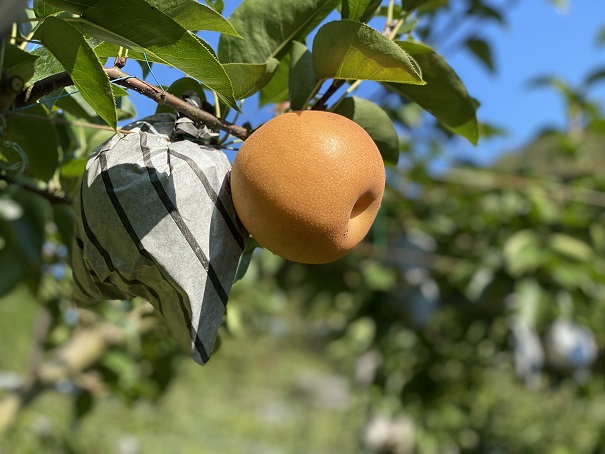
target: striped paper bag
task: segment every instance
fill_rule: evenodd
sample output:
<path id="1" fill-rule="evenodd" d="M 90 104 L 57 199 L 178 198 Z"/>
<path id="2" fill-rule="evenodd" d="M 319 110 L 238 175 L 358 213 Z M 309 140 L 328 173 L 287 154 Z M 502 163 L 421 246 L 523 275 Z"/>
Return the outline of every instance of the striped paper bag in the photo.
<path id="1" fill-rule="evenodd" d="M 130 134 L 115 136 L 97 150 L 89 159 L 76 203 L 76 230 L 72 261 L 74 276 L 74 301 L 84 306 L 108 299 L 128 299 L 138 296 L 148 300 L 165 320 L 173 335 L 190 350 L 195 361 L 203 365 L 209 360 L 225 311 L 228 297 L 241 255 L 246 245 L 248 234 L 237 218 L 230 195 L 229 182 L 230 163 L 221 151 L 192 141 L 175 138 L 175 117 L 170 114 L 160 114 L 134 123 L 126 127 Z"/>

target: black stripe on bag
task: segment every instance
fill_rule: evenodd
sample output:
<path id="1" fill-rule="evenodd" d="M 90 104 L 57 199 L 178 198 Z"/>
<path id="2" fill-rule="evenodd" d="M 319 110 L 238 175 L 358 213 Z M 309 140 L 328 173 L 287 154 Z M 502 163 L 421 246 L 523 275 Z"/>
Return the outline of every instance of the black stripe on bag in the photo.
<path id="1" fill-rule="evenodd" d="M 84 208 L 83 199 L 83 186 L 84 182 L 83 181 L 80 190 L 80 210 L 82 222 L 86 235 L 89 240 L 95 247 L 101 256 L 102 256 L 109 271 L 115 273 L 127 286 L 140 285 L 146 288 L 153 297 L 157 299 L 159 312 L 163 314 L 163 306 L 159 295 L 152 288 L 148 287 L 142 282 L 138 280 L 128 280 L 115 266 L 108 251 L 104 248 L 90 227 L 88 223 Z M 97 277 L 96 273 L 92 272 L 94 277 Z"/>
<path id="2" fill-rule="evenodd" d="M 171 216 L 187 242 L 206 271 L 223 305 L 227 305 L 228 296 L 222 285 L 218 276 L 202 249 L 197 242 L 195 238 L 183 220 L 178 210 L 164 189 L 151 160 L 150 150 L 147 144 L 147 139 L 146 134 L 140 134 L 140 145 L 142 150 L 144 162 L 148 172 L 149 178 L 158 196 Z"/>
<path id="3" fill-rule="evenodd" d="M 186 162 L 199 179 L 209 197 L 221 214 L 226 224 L 233 236 L 235 240 L 242 250 L 245 248 L 245 241 L 228 212 L 221 200 L 215 192 L 203 171 L 193 159 L 178 152 L 171 149 L 169 149 L 170 154 Z"/>
<path id="4" fill-rule="evenodd" d="M 139 253 L 155 263 L 148 251 L 144 248 L 115 192 L 109 173 L 105 154 L 101 153 L 99 156 L 101 167 L 101 175 L 111 202 L 122 223 L 135 245 Z M 192 322 L 183 299 L 183 297 L 179 290 L 174 286 L 170 280 L 165 277 L 163 272 L 159 266 L 158 269 L 166 281 L 173 289 L 177 295 L 182 313 L 190 333 L 190 337 L 205 364 L 210 359 L 203 344 L 196 331 L 192 326 Z M 154 291 L 149 287 L 150 292 Z M 161 305 L 158 294 L 158 301 Z"/>

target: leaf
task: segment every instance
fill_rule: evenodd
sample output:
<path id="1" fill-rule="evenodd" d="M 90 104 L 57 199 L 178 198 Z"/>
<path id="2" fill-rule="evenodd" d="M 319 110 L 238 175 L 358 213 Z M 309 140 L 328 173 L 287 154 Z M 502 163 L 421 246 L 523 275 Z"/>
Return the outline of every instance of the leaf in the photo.
<path id="1" fill-rule="evenodd" d="M 495 70 L 490 46 L 485 40 L 476 38 L 472 38 L 466 41 L 466 45 L 471 52 L 482 62 L 489 71 L 493 73 Z"/>
<path id="2" fill-rule="evenodd" d="M 29 83 L 30 85 L 49 76 L 63 72 L 64 68 L 49 50 L 44 47 L 40 47 L 30 52 L 34 55 L 39 56 L 35 62 L 35 72 Z"/>
<path id="3" fill-rule="evenodd" d="M 146 53 L 149 61 L 157 62 L 174 67 L 197 79 L 208 88 L 216 93 L 230 107 L 237 108 L 233 94 L 231 83 L 225 71 L 205 42 L 182 27 L 169 17 L 157 9 L 151 7 L 143 0 L 132 0 L 125 2 L 118 0 L 100 0 L 95 6 L 84 11 L 80 24 L 86 32 L 99 39 L 142 53 Z"/>
<path id="4" fill-rule="evenodd" d="M 19 261 L 25 265 L 27 273 L 24 277 L 32 290 L 37 291 L 41 272 L 42 258 L 42 248 L 45 238 L 45 228 L 48 203 L 38 195 L 22 190 L 20 190 L 12 195 L 12 199 L 22 208 L 22 215 L 10 221 L 11 226 L 15 235 L 13 240 L 18 252 L 18 257 L 16 263 L 5 266 L 7 264 L 0 264 L 2 270 L 4 271 L 13 266 L 19 267 Z"/>
<path id="5" fill-rule="evenodd" d="M 336 6 L 341 0 L 244 0 L 235 10 L 230 18 L 230 22 L 233 26 L 244 39 L 240 40 L 231 36 L 222 35 L 219 41 L 218 54 L 220 61 L 225 62 L 250 63 L 261 63 L 273 58 L 280 60 L 289 51 L 291 43 L 295 40 L 302 41 Z"/>
<path id="6" fill-rule="evenodd" d="M 58 148 L 58 140 L 55 129 L 49 120 L 48 115 L 44 107 L 38 105 L 28 108 L 27 113 L 29 117 L 25 119 L 17 116 L 10 116 L 6 118 L 5 140 L 0 141 L 0 153 L 11 163 L 20 162 L 22 158 L 18 154 L 11 146 L 12 142 L 25 151 L 29 164 L 25 173 L 44 181 L 48 181 L 54 174 L 59 159 Z"/>
<path id="7" fill-rule="evenodd" d="M 590 261 L 593 257 L 593 250 L 587 243 L 571 236 L 560 233 L 554 233 L 550 235 L 549 242 L 551 248 L 560 254 L 574 260 L 586 262 Z"/>
<path id="8" fill-rule="evenodd" d="M 381 0 L 342 0 L 342 19 L 356 20 L 357 21 L 365 22 L 374 14 L 381 4 Z"/>
<path id="9" fill-rule="evenodd" d="M 60 11 L 65 11 L 80 15 L 87 9 L 95 5 L 99 0 L 44 0 L 44 2 L 51 6 Z"/>
<path id="10" fill-rule="evenodd" d="M 252 256 L 256 248 L 263 248 L 253 237 L 249 237 L 248 242 L 245 249 L 242 254 L 239 261 L 237 271 L 234 279 L 234 283 L 238 281 L 244 277 L 248 269 L 251 262 Z"/>
<path id="11" fill-rule="evenodd" d="M 268 84 L 277 70 L 280 63 L 275 58 L 270 58 L 266 63 L 262 64 L 240 63 L 228 63 L 223 66 L 228 75 L 233 85 L 234 95 L 235 99 L 242 99 L 250 96 Z"/>
<path id="12" fill-rule="evenodd" d="M 478 142 L 478 126 L 474 101 L 468 94 L 462 82 L 454 71 L 445 61 L 442 57 L 429 47 L 421 43 L 403 42 L 396 42 L 416 60 L 423 70 L 423 78 L 427 82 L 427 86 L 418 86 L 399 84 L 388 84 L 387 86 L 419 105 L 433 115 L 445 126 L 452 131 L 464 137 L 474 144 Z"/>
<path id="13" fill-rule="evenodd" d="M 59 61 L 69 74 L 82 96 L 108 125 L 115 129 L 117 125 L 117 117 L 114 98 L 109 81 L 97 57 L 78 29 L 61 19 L 49 16 L 40 27 L 40 39 L 49 50 Z"/>
<path id="14" fill-rule="evenodd" d="M 403 49 L 375 30 L 365 24 L 353 21 L 344 20 L 329 22 L 320 28 L 313 42 L 313 49 L 312 53 L 314 69 L 317 79 L 347 79 L 370 80 L 424 85 L 420 69 Z"/>
<path id="15" fill-rule="evenodd" d="M 215 10 L 220 13 L 222 13 L 224 6 L 224 1 L 222 0 L 205 0 L 206 3 Z"/>
<path id="16" fill-rule="evenodd" d="M 184 77 L 176 80 L 170 85 L 166 91 L 171 94 L 175 96 L 180 98 L 184 93 L 188 91 L 192 91 L 196 93 L 199 97 L 201 101 L 205 101 L 206 99 L 202 86 L 194 79 L 188 77 Z M 166 105 L 158 104 L 155 114 L 164 113 L 174 113 L 174 110 L 167 106 Z"/>
<path id="17" fill-rule="evenodd" d="M 47 17 L 62 11 L 62 9 L 54 7 L 50 5 L 44 1 L 38 0 L 34 0 L 33 5 L 33 10 L 36 17 L 40 18 Z"/>
<path id="18" fill-rule="evenodd" d="M 597 34 L 596 42 L 599 47 L 605 45 L 605 27 L 601 27 Z"/>
<path id="19" fill-rule="evenodd" d="M 542 247 L 540 246 L 538 237 L 530 230 L 525 229 L 517 232 L 507 239 L 503 247 L 503 254 L 505 262 L 510 273 L 514 276 L 519 276 L 527 272 L 534 271 L 542 262 Z"/>
<path id="20" fill-rule="evenodd" d="M 514 310 L 516 314 L 528 327 L 535 328 L 537 327 L 542 309 L 542 290 L 538 282 L 532 278 L 527 278 L 516 281 L 515 285 L 515 303 Z"/>
<path id="21" fill-rule="evenodd" d="M 81 420 L 81 419 L 92 411 L 96 402 L 94 395 L 90 391 L 83 389 L 85 390 L 80 390 L 76 396 L 73 400 L 73 417 L 75 423 Z"/>
<path id="22" fill-rule="evenodd" d="M 208 6 L 201 4 L 194 0 L 147 0 L 147 2 L 157 8 L 166 15 L 171 18 L 184 28 L 188 30 L 195 31 L 204 30 L 217 32 L 238 37 L 239 35 L 230 23 L 217 12 Z"/>
<path id="23" fill-rule="evenodd" d="M 605 69 L 601 68 L 603 69 L 596 70 L 590 73 L 588 77 L 585 80 L 584 84 L 588 89 L 588 87 L 592 87 L 596 83 L 605 81 Z"/>
<path id="24" fill-rule="evenodd" d="M 128 96 L 121 96 L 116 98 L 116 108 L 118 120 L 121 121 L 134 118 L 137 114 L 136 108 Z"/>
<path id="25" fill-rule="evenodd" d="M 417 9 L 420 12 L 429 11 L 448 4 L 448 0 L 402 0 L 402 4 L 403 10 L 409 13 Z"/>
<path id="26" fill-rule="evenodd" d="M 288 84 L 289 96 L 292 110 L 298 110 L 303 108 L 318 82 L 313 69 L 311 52 L 307 48 L 305 44 L 295 41 L 292 46 L 291 53 Z"/>
<path id="27" fill-rule="evenodd" d="M 282 59 L 272 79 L 260 92 L 260 98 L 259 102 L 260 106 L 270 103 L 288 102 L 289 65 L 290 67 L 290 55 L 286 54 Z"/>
<path id="28" fill-rule="evenodd" d="M 397 163 L 399 156 L 399 141 L 397 133 L 389 116 L 381 107 L 370 101 L 356 97 L 350 97 L 343 100 L 333 112 L 344 116 L 354 121 L 362 127 L 370 136 L 376 144 L 385 162 L 393 164 Z"/>
<path id="29" fill-rule="evenodd" d="M 18 76 L 22 78 L 24 82 L 29 81 L 33 76 L 35 72 L 35 63 L 38 58 L 37 56 L 24 51 L 18 48 L 17 46 L 7 43 L 5 46 L 4 60 L 3 65 L 4 70 L 6 70 L 10 76 Z"/>

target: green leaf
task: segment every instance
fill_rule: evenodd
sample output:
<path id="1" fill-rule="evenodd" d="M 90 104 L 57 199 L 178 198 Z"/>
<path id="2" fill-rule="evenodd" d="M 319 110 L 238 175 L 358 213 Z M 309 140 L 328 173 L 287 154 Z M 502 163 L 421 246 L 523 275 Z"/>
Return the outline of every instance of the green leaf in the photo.
<path id="1" fill-rule="evenodd" d="M 11 224 L 0 216 L 0 266 L 3 271 L 0 275 L 0 296 L 4 296 L 13 290 L 24 278 L 27 274 L 27 264 L 24 259 L 19 248 L 17 234 Z M 12 200 L 0 199 L 0 210 L 1 212 L 8 203 L 15 204 Z M 17 206 L 20 211 L 21 208 Z"/>
<path id="2" fill-rule="evenodd" d="M 303 43 L 296 41 L 292 45 L 290 62 L 288 87 L 291 106 L 292 110 L 298 110 L 304 108 L 305 104 L 316 86 L 318 82 L 313 69 L 312 58 L 311 53 Z"/>
<path id="3" fill-rule="evenodd" d="M 542 308 L 542 290 L 538 282 L 532 278 L 518 280 L 515 284 L 515 301 L 514 310 L 517 316 L 531 328 L 537 328 Z"/>
<path id="4" fill-rule="evenodd" d="M 402 2 L 403 10 L 409 13 L 417 9 L 420 12 L 429 11 L 448 4 L 448 0 L 403 0 Z"/>
<path id="5" fill-rule="evenodd" d="M 588 262 L 593 258 L 593 250 L 587 243 L 571 236 L 560 233 L 555 233 L 550 235 L 549 242 L 551 248 L 560 254 L 568 258 L 579 261 Z"/>
<path id="6" fill-rule="evenodd" d="M 222 35 L 219 41 L 218 52 L 219 59 L 223 62 L 252 63 L 262 63 L 268 61 L 270 57 L 280 60 L 289 50 L 293 40 L 303 41 L 305 36 L 313 30 L 336 6 L 341 0 L 244 0 L 235 10 L 230 18 L 230 22 L 244 39 L 240 40 L 231 36 Z"/>
<path id="7" fill-rule="evenodd" d="M 51 6 L 47 2 L 39 0 L 34 0 L 33 5 L 33 10 L 36 17 L 40 18 L 49 16 L 57 13 L 62 11 L 62 9 Z"/>
<path id="8" fill-rule="evenodd" d="M 75 214 L 73 208 L 67 205 L 53 205 L 53 218 L 54 222 L 57 227 L 62 243 L 66 245 L 70 254 L 75 230 Z M 80 177 L 83 173 L 83 170 L 80 174 Z"/>
<path id="9" fill-rule="evenodd" d="M 314 69 L 317 79 L 348 79 L 369 80 L 424 85 L 420 69 L 404 50 L 374 29 L 360 22 L 344 20 L 329 22 L 320 28 L 313 42 L 313 49 L 312 53 Z"/>
<path id="10" fill-rule="evenodd" d="M 199 97 L 201 101 L 206 100 L 205 94 L 201 85 L 194 79 L 188 77 L 184 77 L 176 80 L 170 85 L 166 91 L 171 94 L 175 96 L 180 98 L 184 93 L 188 91 L 192 91 L 196 93 Z M 174 110 L 167 106 L 166 105 L 158 104 L 155 114 L 164 113 L 174 113 Z"/>
<path id="11" fill-rule="evenodd" d="M 466 41 L 466 45 L 471 52 L 481 61 L 490 72 L 494 72 L 495 68 L 492 57 L 491 48 L 485 40 L 476 38 L 472 38 Z"/>
<path id="12" fill-rule="evenodd" d="M 36 291 L 38 287 L 42 262 L 42 247 L 45 236 L 44 228 L 46 221 L 47 202 L 39 196 L 23 190 L 11 191 L 11 199 L 0 198 L 0 270 L 0 295 L 4 295 L 20 282 L 25 281 L 29 284 L 32 290 Z"/>
<path id="13" fill-rule="evenodd" d="M 464 85 L 452 68 L 448 65 L 442 57 L 429 47 L 421 43 L 403 42 L 396 42 L 416 60 L 423 70 L 423 78 L 427 82 L 427 86 L 418 86 L 399 84 L 388 84 L 387 86 L 419 105 L 437 118 L 444 126 L 475 144 L 478 140 L 478 127 L 475 104 L 473 100 L 468 94 Z"/>
<path id="14" fill-rule="evenodd" d="M 286 54 L 282 59 L 272 79 L 260 92 L 259 104 L 262 106 L 269 103 L 279 103 L 288 101 L 289 65 L 290 67 L 290 55 Z"/>
<path id="15" fill-rule="evenodd" d="M 605 45 L 605 27 L 601 27 L 597 34 L 596 42 L 599 47 Z"/>
<path id="16" fill-rule="evenodd" d="M 342 19 L 355 20 L 365 22 L 374 14 L 381 4 L 381 0 L 342 0 Z"/>
<path id="17" fill-rule="evenodd" d="M 514 276 L 519 276 L 525 273 L 534 271 L 542 262 L 543 255 L 542 248 L 539 242 L 537 235 L 530 230 L 521 230 L 512 235 L 505 243 L 503 247 L 503 255 L 509 272 Z"/>
<path id="18" fill-rule="evenodd" d="M 605 69 L 602 68 L 594 71 L 589 74 L 590 75 L 585 78 L 584 84 L 587 88 L 590 87 L 599 82 L 605 81 Z"/>
<path id="19" fill-rule="evenodd" d="M 356 97 L 350 97 L 343 100 L 333 112 L 344 116 L 354 121 L 362 127 L 370 136 L 376 144 L 383 158 L 386 163 L 396 164 L 399 157 L 399 141 L 397 133 L 391 120 L 388 115 L 381 107 L 370 101 Z"/>
<path id="20" fill-rule="evenodd" d="M 27 111 L 28 118 L 23 118 L 16 116 L 7 116 L 4 140 L 0 141 L 0 154 L 10 163 L 20 162 L 22 158 L 11 146 L 12 142 L 25 151 L 29 164 L 25 173 L 44 181 L 48 181 L 54 173 L 59 159 L 58 148 L 58 140 L 55 129 L 49 119 L 46 110 L 40 105 L 30 107 Z"/>
<path id="21" fill-rule="evenodd" d="M 65 11 L 79 15 L 80 15 L 87 9 L 95 5 L 99 0 L 44 0 L 44 2 L 51 6 L 60 11 Z"/>
<path id="22" fill-rule="evenodd" d="M 17 46 L 7 43 L 5 46 L 5 50 L 3 66 L 10 76 L 18 76 L 22 78 L 24 82 L 29 81 L 33 76 L 35 72 L 35 63 L 38 58 L 37 56 L 24 51 L 18 48 Z"/>
<path id="23" fill-rule="evenodd" d="M 205 0 L 206 3 L 215 10 L 221 14 L 224 8 L 224 1 L 222 0 Z"/>
<path id="24" fill-rule="evenodd" d="M 239 35 L 230 23 L 217 12 L 208 6 L 201 4 L 194 0 L 147 0 L 147 2 L 157 8 L 166 15 L 171 18 L 187 30 L 195 31 L 204 30 L 217 32 L 238 37 Z"/>
<path id="25" fill-rule="evenodd" d="M 254 238 L 250 237 L 249 236 L 247 245 L 240 258 L 235 278 L 234 279 L 234 283 L 238 281 L 244 277 L 248 269 L 251 262 L 252 256 L 256 248 L 263 248 Z"/>
<path id="26" fill-rule="evenodd" d="M 277 70 L 280 63 L 275 58 L 270 58 L 266 63 L 262 64 L 240 63 L 228 63 L 223 66 L 228 75 L 232 83 L 234 91 L 234 97 L 237 99 L 247 98 L 268 84 Z"/>
<path id="27" fill-rule="evenodd" d="M 56 100 L 55 105 L 63 111 L 68 112 L 76 117 L 88 122 L 93 123 L 97 121 L 98 117 L 93 108 L 88 104 L 80 93 L 73 87 L 66 87 L 65 90 L 69 95 Z"/>
<path id="28" fill-rule="evenodd" d="M 78 29 L 60 18 L 48 17 L 40 28 L 40 38 L 43 43 L 62 65 L 69 74 L 82 96 L 108 125 L 115 129 L 117 125 L 117 117 L 114 98 L 108 78 L 104 71 L 102 66 L 94 52 Z"/>
<path id="29" fill-rule="evenodd" d="M 30 85 L 49 76 L 63 72 L 64 68 L 61 64 L 47 48 L 43 47 L 40 47 L 30 52 L 38 57 L 35 63 L 35 72 L 29 83 Z"/>
<path id="30" fill-rule="evenodd" d="M 151 7 L 143 0 L 132 0 L 125 2 L 118 0 L 100 0 L 95 6 L 84 11 L 81 24 L 84 30 L 96 38 L 116 44 L 147 55 L 149 61 L 157 62 L 174 67 L 197 79 L 209 89 L 215 91 L 221 100 L 231 107 L 236 108 L 231 83 L 224 69 L 205 42 L 182 27 L 169 17 L 157 9 Z"/>
<path id="31" fill-rule="evenodd" d="M 121 121 L 134 118 L 137 114 L 136 108 L 128 96 L 121 96 L 116 98 L 116 108 L 118 120 Z"/>

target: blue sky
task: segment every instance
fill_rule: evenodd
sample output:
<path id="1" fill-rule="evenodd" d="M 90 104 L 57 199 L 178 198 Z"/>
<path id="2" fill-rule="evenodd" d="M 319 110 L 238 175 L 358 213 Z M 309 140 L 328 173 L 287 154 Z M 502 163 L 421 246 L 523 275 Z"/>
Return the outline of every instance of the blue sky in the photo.
<path id="1" fill-rule="evenodd" d="M 605 69 L 605 47 L 599 47 L 596 42 L 598 30 L 605 26 L 605 3 L 601 0 L 570 0 L 567 13 L 558 11 L 547 0 L 521 0 L 509 15 L 509 24 L 507 28 L 489 27 L 481 32 L 481 36 L 492 42 L 495 53 L 496 72 L 493 76 L 482 70 L 473 57 L 465 53 L 458 53 L 446 58 L 466 84 L 471 94 L 483 103 L 478 112 L 480 120 L 494 123 L 507 129 L 509 134 L 506 138 L 481 142 L 477 148 L 469 146 L 464 150 L 465 154 L 476 156 L 484 163 L 501 152 L 517 148 L 526 143 L 540 130 L 548 126 L 565 124 L 565 111 L 560 97 L 553 91 L 545 88 L 529 89 L 528 81 L 539 76 L 558 76 L 575 87 L 591 72 L 598 68 Z M 605 83 L 595 87 L 594 95 L 605 105 Z"/>
<path id="2" fill-rule="evenodd" d="M 493 124 L 508 131 L 507 137 L 480 141 L 479 145 L 475 147 L 462 140 L 445 155 L 443 164 L 457 156 L 468 157 L 480 163 L 487 164 L 503 152 L 517 149 L 534 137 L 537 132 L 546 127 L 565 124 L 565 112 L 561 98 L 552 89 L 529 89 L 528 81 L 539 76 L 558 76 L 572 85 L 577 85 L 594 69 L 605 69 L 605 46 L 599 47 L 596 42 L 598 31 L 605 26 L 605 3 L 601 0 L 569 0 L 567 10 L 558 10 L 547 0 L 519 0 L 516 5 L 507 15 L 508 25 L 503 28 L 495 24 L 487 25 L 478 31 L 477 36 L 491 42 L 496 69 L 495 73 L 489 73 L 469 52 L 448 50 L 447 45 L 442 49 L 437 48 L 462 79 L 471 95 L 482 103 L 478 113 L 479 120 Z M 270 105 L 259 109 L 254 100 L 246 100 L 244 115 L 240 116 L 240 121 L 249 121 L 255 127 L 273 116 Z M 135 100 L 140 116 L 151 114 L 156 107 L 152 102 L 137 96 Z M 156 68 L 154 70 L 161 84 L 167 85 L 180 76 L 176 73 Z M 371 97 L 375 91 L 371 84 L 364 83 L 355 94 L 362 97 Z M 228 18 L 239 1 L 227 0 L 223 14 Z M 605 82 L 594 93 L 605 105 Z M 217 35 L 203 35 L 205 39 L 216 49 Z M 452 34 L 464 33 L 462 25 L 452 30 Z"/>

